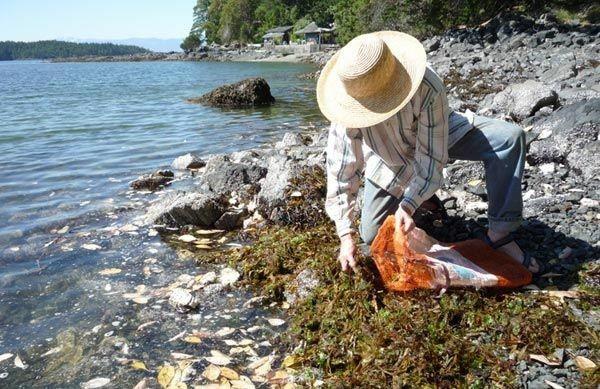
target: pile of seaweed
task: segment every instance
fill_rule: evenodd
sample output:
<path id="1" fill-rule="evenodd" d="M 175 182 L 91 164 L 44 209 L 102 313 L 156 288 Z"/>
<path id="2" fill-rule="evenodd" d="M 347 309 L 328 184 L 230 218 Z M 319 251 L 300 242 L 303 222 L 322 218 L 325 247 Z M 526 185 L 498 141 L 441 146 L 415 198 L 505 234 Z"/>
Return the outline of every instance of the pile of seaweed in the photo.
<path id="1" fill-rule="evenodd" d="M 244 283 L 274 301 L 284 301 L 284 291 L 303 270 L 312 269 L 319 279 L 319 285 L 308 297 L 293 304 L 290 309 L 290 331 L 284 335 L 283 346 L 294 357 L 296 373 L 300 383 L 314 384 L 315 380 L 322 380 L 327 387 L 392 387 L 432 385 L 442 387 L 518 386 L 521 379 L 516 365 L 530 359 L 532 355 L 550 355 L 557 350 L 566 350 L 574 356 L 584 345 L 592 360 L 598 360 L 600 344 L 599 334 L 573 314 L 573 309 L 588 312 L 598 306 L 600 295 L 598 285 L 599 267 L 590 264 L 580 270 L 580 285 L 576 300 L 567 299 L 572 295 L 544 290 L 519 290 L 508 292 L 466 289 L 449 291 L 441 295 L 433 291 L 422 291 L 403 294 L 389 293 L 382 289 L 369 258 L 361 257 L 362 275 L 350 275 L 342 272 L 336 258 L 339 243 L 332 225 L 324 218 L 310 212 L 303 218 L 294 213 L 299 209 L 312 209 L 310 204 L 303 204 L 299 198 L 290 212 L 293 222 L 269 226 L 249 233 L 254 243 L 238 250 L 226 260 L 241 271 Z M 593 386 L 600 381 L 600 372 L 598 368 L 575 373 L 581 387 Z M 323 189 L 323 176 L 319 174 L 312 179 L 308 176 L 296 183 L 304 193 L 309 193 L 308 184 L 317 192 Z"/>

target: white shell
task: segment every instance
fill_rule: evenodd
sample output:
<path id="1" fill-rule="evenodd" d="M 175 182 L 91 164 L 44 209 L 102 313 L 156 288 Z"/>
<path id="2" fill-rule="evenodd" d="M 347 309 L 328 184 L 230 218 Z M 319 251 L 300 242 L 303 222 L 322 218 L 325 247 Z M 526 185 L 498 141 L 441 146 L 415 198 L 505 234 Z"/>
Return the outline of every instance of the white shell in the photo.
<path id="1" fill-rule="evenodd" d="M 181 309 L 192 309 L 197 307 L 199 303 L 196 297 L 188 290 L 181 288 L 175 288 L 171 293 L 169 300 L 169 303 L 176 308 Z"/>

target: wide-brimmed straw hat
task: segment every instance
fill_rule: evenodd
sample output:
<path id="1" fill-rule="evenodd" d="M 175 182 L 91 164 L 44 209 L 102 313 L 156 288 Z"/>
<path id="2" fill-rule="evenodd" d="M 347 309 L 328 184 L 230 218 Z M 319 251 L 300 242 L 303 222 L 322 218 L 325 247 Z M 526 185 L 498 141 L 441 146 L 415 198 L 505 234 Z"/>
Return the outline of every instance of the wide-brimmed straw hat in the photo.
<path id="1" fill-rule="evenodd" d="M 361 128 L 371 126 L 390 118 L 405 106 L 417 91 L 426 69 L 426 55 L 424 47 L 416 38 L 404 33 L 393 31 L 382 31 L 358 36 L 353 39 L 329 60 L 322 71 L 317 84 L 317 100 L 322 113 L 331 121 L 349 128 Z"/>

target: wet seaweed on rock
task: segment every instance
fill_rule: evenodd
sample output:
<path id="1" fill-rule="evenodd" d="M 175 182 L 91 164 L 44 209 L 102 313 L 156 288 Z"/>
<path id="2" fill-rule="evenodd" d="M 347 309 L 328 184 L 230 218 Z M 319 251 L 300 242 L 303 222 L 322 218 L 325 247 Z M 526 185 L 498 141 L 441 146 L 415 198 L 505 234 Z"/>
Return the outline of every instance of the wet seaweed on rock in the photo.
<path id="1" fill-rule="evenodd" d="M 327 217 L 324 211 L 324 200 L 326 193 L 326 178 L 324 169 L 320 166 L 314 165 L 303 168 L 298 175 L 291 179 L 290 185 L 285 194 L 286 200 L 285 205 L 281 208 L 280 223 L 287 225 L 294 225 L 298 226 L 307 225 L 316 225 L 327 221 Z"/>
<path id="2" fill-rule="evenodd" d="M 444 387 L 469 386 L 480 387 L 492 383 L 517 387 L 519 380 L 516 364 L 527 359 L 530 353 L 549 354 L 558 348 L 576 349 L 587 342 L 596 360 L 600 344 L 597 334 L 571 314 L 567 304 L 547 294 L 518 291 L 502 294 L 486 291 L 460 290 L 449 292 L 438 298 L 434 292 L 424 291 L 408 294 L 390 294 L 379 288 L 375 279 L 346 275 L 342 273 L 336 260 L 337 240 L 330 224 L 310 227 L 273 227 L 256 234 L 256 244 L 240 249 L 230 260 L 241 269 L 244 281 L 275 301 L 282 301 L 286 285 L 303 269 L 316 269 L 321 284 L 308 298 L 291 306 L 291 330 L 287 335 L 286 343 L 302 366 L 298 377 L 312 377 L 316 371 L 323 375 L 326 385 L 347 387 L 384 386 L 390 387 L 432 385 Z M 598 306 L 598 298 L 586 294 L 584 308 L 591 309 Z M 594 372 L 583 374 L 582 382 L 594 382 Z"/>

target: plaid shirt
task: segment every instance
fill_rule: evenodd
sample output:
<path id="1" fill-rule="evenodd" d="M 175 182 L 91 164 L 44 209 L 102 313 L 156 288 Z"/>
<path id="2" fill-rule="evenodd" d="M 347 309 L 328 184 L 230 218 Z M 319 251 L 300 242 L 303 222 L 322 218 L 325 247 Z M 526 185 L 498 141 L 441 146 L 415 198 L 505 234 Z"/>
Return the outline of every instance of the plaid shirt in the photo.
<path id="1" fill-rule="evenodd" d="M 326 212 L 335 223 L 338 235 L 342 236 L 354 230 L 352 224 L 356 195 L 360 186 L 360 176 L 365 167 L 365 177 L 395 196 L 402 197 L 400 206 L 411 214 L 440 187 L 443 177 L 442 172 L 448 158 L 448 148 L 469 131 L 472 127 L 472 114 L 450 113 L 445 87 L 442 80 L 431 68 L 427 67 L 422 83 L 414 96 L 406 106 L 388 120 L 367 128 L 347 128 L 332 122 L 329 132 L 327 148 L 327 187 Z"/>

